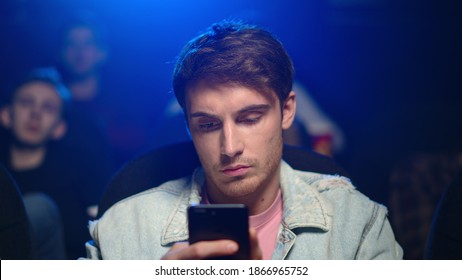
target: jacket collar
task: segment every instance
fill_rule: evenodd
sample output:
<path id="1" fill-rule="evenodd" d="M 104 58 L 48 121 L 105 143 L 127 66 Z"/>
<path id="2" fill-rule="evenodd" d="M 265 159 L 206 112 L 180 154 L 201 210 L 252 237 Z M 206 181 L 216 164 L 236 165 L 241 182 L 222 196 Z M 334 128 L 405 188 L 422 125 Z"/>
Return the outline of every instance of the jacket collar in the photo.
<path id="1" fill-rule="evenodd" d="M 201 200 L 201 189 L 205 182 L 205 175 L 202 168 L 197 168 L 193 174 L 190 182 L 186 186 L 167 221 L 167 225 L 164 227 L 161 239 L 161 245 L 164 246 L 174 242 L 187 241 L 189 237 L 188 231 L 187 212 L 188 206 L 192 204 L 198 204 Z"/>
<path id="2" fill-rule="evenodd" d="M 329 212 L 330 207 L 320 196 L 316 188 L 308 181 L 302 179 L 298 173 L 303 171 L 297 171 L 291 168 L 285 161 L 281 161 L 281 172 L 280 179 L 283 198 L 283 220 L 286 226 L 290 229 L 305 227 L 311 227 L 318 228 L 324 231 L 328 231 L 331 225 Z M 190 181 L 182 193 L 171 214 L 163 231 L 161 243 L 164 246 L 172 242 L 187 241 L 188 239 L 187 209 L 190 204 L 200 203 L 201 199 L 201 190 L 205 180 L 205 175 L 202 168 L 197 168 L 194 172 Z M 318 179 L 322 175 L 313 173 L 313 178 Z"/>
<path id="3" fill-rule="evenodd" d="M 312 184 L 315 180 L 319 180 L 319 176 L 324 176 L 320 174 L 313 173 L 312 180 L 307 180 L 305 175 L 303 179 L 300 175 L 300 171 L 305 174 L 308 172 L 293 170 L 285 161 L 281 161 L 281 186 L 283 197 L 283 220 L 287 227 L 291 229 L 302 227 L 311 227 L 318 228 L 324 231 L 328 231 L 331 226 L 331 213 L 331 208 L 328 202 L 322 199 L 316 187 Z"/>

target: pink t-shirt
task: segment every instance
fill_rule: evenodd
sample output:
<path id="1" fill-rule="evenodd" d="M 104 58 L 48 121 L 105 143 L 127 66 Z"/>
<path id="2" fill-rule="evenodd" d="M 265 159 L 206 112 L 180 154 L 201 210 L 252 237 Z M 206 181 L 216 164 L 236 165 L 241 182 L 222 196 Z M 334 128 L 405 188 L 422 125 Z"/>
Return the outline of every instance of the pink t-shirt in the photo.
<path id="1" fill-rule="evenodd" d="M 271 259 L 276 243 L 280 224 L 282 219 L 283 208 L 281 191 L 279 190 L 278 194 L 275 200 L 269 208 L 262 213 L 255 215 L 249 217 L 249 222 L 250 226 L 256 229 L 260 248 L 261 248 L 263 255 L 263 259 L 267 260 Z"/>
<path id="2" fill-rule="evenodd" d="M 279 190 L 277 195 L 270 207 L 263 212 L 257 215 L 249 216 L 249 226 L 256 229 L 260 248 L 261 248 L 264 260 L 268 260 L 271 259 L 276 243 L 280 224 L 282 219 L 283 208 L 282 197 L 281 191 Z M 206 191 L 202 191 L 202 203 L 206 204 L 210 204 Z"/>

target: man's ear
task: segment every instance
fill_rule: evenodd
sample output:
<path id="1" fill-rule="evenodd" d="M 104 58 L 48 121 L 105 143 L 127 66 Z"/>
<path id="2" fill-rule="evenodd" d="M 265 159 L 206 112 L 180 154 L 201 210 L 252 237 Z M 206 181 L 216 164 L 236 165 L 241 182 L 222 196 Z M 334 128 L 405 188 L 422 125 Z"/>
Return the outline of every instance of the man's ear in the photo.
<path id="1" fill-rule="evenodd" d="M 295 117 L 296 109 L 296 95 L 294 91 L 291 91 L 285 100 L 282 109 L 282 126 L 283 130 L 290 128 L 291 124 L 292 124 Z"/>
<path id="2" fill-rule="evenodd" d="M 2 125 L 6 128 L 10 128 L 12 126 L 12 122 L 11 109 L 9 106 L 5 106 L 0 108 L 0 121 Z"/>
<path id="3" fill-rule="evenodd" d="M 61 120 L 60 120 L 53 129 L 52 133 L 51 134 L 51 138 L 54 140 L 58 140 L 60 139 L 66 134 L 67 130 L 67 125 L 65 121 Z"/>

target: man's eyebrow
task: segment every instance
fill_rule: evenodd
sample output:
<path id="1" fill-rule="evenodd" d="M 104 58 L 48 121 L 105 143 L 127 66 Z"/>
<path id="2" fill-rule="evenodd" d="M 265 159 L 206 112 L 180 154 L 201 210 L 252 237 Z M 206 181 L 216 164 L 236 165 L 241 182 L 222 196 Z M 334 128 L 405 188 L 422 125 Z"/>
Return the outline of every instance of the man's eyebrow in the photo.
<path id="1" fill-rule="evenodd" d="M 218 118 L 218 116 L 211 114 L 203 112 L 195 112 L 190 115 L 190 118 L 204 117 L 213 118 Z"/>
<path id="2" fill-rule="evenodd" d="M 238 111 L 239 114 L 245 113 L 251 111 L 266 111 L 270 109 L 271 105 L 267 104 L 254 104 L 256 105 L 252 105 L 245 107 Z"/>
<path id="3" fill-rule="evenodd" d="M 267 104 L 256 104 L 248 106 L 247 106 L 243 108 L 236 112 L 239 114 L 245 113 L 253 111 L 266 111 L 270 109 L 271 105 Z M 204 117 L 213 118 L 218 118 L 216 119 L 220 118 L 216 115 L 204 112 L 199 111 L 199 112 L 192 113 L 190 116 L 190 118 Z"/>

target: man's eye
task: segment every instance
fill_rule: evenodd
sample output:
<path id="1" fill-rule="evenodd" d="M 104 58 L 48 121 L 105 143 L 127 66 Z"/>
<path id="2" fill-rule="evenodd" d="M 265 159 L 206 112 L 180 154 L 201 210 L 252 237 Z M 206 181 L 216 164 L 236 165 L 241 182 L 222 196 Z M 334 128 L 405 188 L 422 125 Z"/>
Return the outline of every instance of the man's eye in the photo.
<path id="1" fill-rule="evenodd" d="M 54 105 L 50 104 L 46 104 L 43 106 L 43 110 L 48 113 L 51 114 L 56 114 L 58 111 L 58 107 Z"/>
<path id="2" fill-rule="evenodd" d="M 33 100 L 29 99 L 18 99 L 17 104 L 19 104 L 19 106 L 25 107 L 29 107 L 33 105 L 34 104 Z"/>
<path id="3" fill-rule="evenodd" d="M 260 118 L 246 118 L 242 120 L 241 121 L 241 122 L 251 124 L 256 123 L 258 122 Z"/>
<path id="4" fill-rule="evenodd" d="M 262 115 L 260 114 L 252 113 L 254 114 L 250 114 L 239 119 L 239 122 L 250 125 L 255 124 L 260 120 Z"/>
<path id="5" fill-rule="evenodd" d="M 219 123 L 217 122 L 208 122 L 204 123 L 200 123 L 199 125 L 199 129 L 203 131 L 210 131 L 215 129 L 219 127 Z"/>

